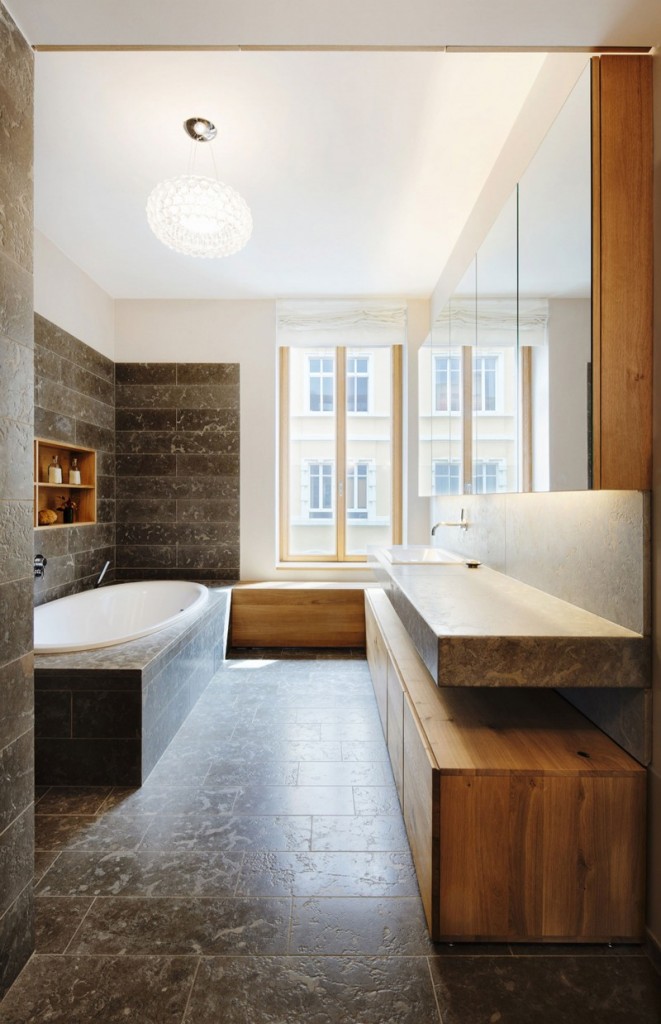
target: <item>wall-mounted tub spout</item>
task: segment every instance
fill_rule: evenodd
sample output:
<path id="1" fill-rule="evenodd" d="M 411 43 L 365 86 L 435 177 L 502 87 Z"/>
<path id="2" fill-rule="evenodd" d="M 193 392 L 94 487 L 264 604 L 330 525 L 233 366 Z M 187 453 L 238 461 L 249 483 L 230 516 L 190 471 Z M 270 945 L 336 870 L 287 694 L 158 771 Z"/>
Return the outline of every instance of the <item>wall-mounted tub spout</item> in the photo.
<path id="1" fill-rule="evenodd" d="M 431 535 L 434 536 L 438 527 L 442 526 L 447 527 L 458 527 L 463 531 L 467 530 L 469 525 L 467 520 L 465 517 L 465 509 L 461 508 L 460 521 L 440 521 L 435 524 L 434 525 L 431 530 Z"/>
<path id="2" fill-rule="evenodd" d="M 36 554 L 34 557 L 33 567 L 34 565 L 34 578 L 43 578 L 45 571 L 45 567 L 47 564 L 47 558 L 40 554 Z"/>
<path id="3" fill-rule="evenodd" d="M 95 584 L 94 585 L 94 589 L 98 588 L 101 584 L 104 577 L 110 565 L 110 561 L 106 561 L 106 562 Z"/>

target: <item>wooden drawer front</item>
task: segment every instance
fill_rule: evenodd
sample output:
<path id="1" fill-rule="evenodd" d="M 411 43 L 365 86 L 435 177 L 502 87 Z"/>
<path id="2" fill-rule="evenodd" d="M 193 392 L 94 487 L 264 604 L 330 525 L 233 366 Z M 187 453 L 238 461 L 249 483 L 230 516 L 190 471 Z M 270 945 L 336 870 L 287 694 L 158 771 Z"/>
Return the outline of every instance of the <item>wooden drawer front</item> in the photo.
<path id="1" fill-rule="evenodd" d="M 392 661 L 388 661 L 387 678 L 387 743 L 390 761 L 400 803 L 403 807 L 404 752 L 403 740 L 404 689 L 398 673 Z"/>
<path id="2" fill-rule="evenodd" d="M 441 780 L 440 833 L 440 936 L 444 938 L 544 941 L 606 941 L 611 939 L 640 940 L 643 923 L 644 857 L 644 777 L 501 775 L 444 775 Z"/>
<path id="3" fill-rule="evenodd" d="M 312 586 L 283 588 L 277 586 L 237 587 L 233 589 L 231 609 L 231 644 L 236 647 L 362 647 L 365 641 L 364 608 L 363 589 L 357 588 L 344 590 Z"/>
<path id="4" fill-rule="evenodd" d="M 387 737 L 387 676 L 388 656 L 385 644 L 377 621 L 369 601 L 365 600 L 366 655 L 370 671 L 378 709 L 385 737 Z"/>
<path id="5" fill-rule="evenodd" d="M 436 938 L 438 930 L 438 884 L 439 874 L 438 865 L 439 845 L 438 841 L 439 773 L 425 739 L 421 733 L 417 717 L 406 694 L 404 698 L 403 711 L 404 784 L 403 814 L 408 838 L 411 849 L 427 923 L 432 938 Z"/>

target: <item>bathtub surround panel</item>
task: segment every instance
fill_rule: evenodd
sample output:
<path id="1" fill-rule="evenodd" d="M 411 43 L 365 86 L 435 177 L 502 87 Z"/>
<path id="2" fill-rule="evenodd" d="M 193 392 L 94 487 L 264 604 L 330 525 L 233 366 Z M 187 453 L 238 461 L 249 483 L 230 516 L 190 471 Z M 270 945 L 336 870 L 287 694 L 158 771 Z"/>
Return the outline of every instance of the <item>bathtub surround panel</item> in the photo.
<path id="1" fill-rule="evenodd" d="M 194 706 L 224 658 L 229 610 L 229 590 L 215 590 L 200 616 L 128 643 L 96 650 L 57 655 L 37 655 L 35 678 L 36 718 L 36 775 L 39 785 L 113 785 L 136 786 L 143 783 Z"/>
<path id="2" fill-rule="evenodd" d="M 488 566 L 646 636 L 651 633 L 650 532 L 650 494 L 637 491 L 590 491 L 445 497 L 432 499 L 432 522 L 455 519 L 463 506 L 469 526 L 465 532 L 452 527 L 439 527 L 434 540 L 438 546 L 467 557 L 476 557 Z M 562 688 L 561 693 L 641 763 L 648 764 L 651 754 L 651 698 L 642 691 L 587 689 Z"/>
<path id="3" fill-rule="evenodd" d="M 116 382 L 117 565 L 118 578 L 125 580 L 162 578 L 210 581 L 239 579 L 239 364 L 207 363 L 118 363 L 115 368 Z"/>
<path id="4" fill-rule="evenodd" d="M 32 518 L 29 479 L 32 471 L 31 440 L 33 428 L 33 349 L 34 345 L 32 249 L 33 225 L 33 53 L 4 7 L 0 4 L 0 248 L 0 780 L 0 998 L 22 968 L 34 948 L 31 882 L 33 867 L 33 697 L 31 605 Z"/>
<path id="5" fill-rule="evenodd" d="M 115 561 L 115 445 L 114 422 L 114 365 L 111 360 L 41 316 L 35 315 L 35 436 L 95 449 L 97 453 L 97 524 L 74 526 L 68 529 L 34 530 L 34 552 L 44 554 L 48 560 L 45 575 L 34 584 L 35 603 L 39 604 L 76 593 L 92 585 L 106 561 L 112 562 L 106 581 L 111 580 Z"/>

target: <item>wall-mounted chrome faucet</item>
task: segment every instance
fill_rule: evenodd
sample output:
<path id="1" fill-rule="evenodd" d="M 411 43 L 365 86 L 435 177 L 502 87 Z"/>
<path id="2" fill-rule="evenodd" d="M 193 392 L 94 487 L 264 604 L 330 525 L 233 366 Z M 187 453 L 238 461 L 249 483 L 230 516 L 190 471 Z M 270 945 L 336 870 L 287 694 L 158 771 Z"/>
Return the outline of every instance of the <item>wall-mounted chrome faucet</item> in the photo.
<path id="1" fill-rule="evenodd" d="M 94 589 L 98 588 L 101 584 L 104 577 L 110 565 L 109 559 L 105 564 L 97 580 L 94 585 Z"/>
<path id="2" fill-rule="evenodd" d="M 442 526 L 447 527 L 458 527 L 463 531 L 467 531 L 469 523 L 465 517 L 465 509 L 462 507 L 460 519 L 459 521 L 440 521 L 434 524 L 431 530 L 431 535 L 434 536 L 438 528 Z"/>
<path id="3" fill-rule="evenodd" d="M 47 564 L 47 558 L 40 554 L 36 554 L 34 557 L 33 567 L 34 565 L 34 578 L 42 578 L 45 573 L 45 567 Z"/>

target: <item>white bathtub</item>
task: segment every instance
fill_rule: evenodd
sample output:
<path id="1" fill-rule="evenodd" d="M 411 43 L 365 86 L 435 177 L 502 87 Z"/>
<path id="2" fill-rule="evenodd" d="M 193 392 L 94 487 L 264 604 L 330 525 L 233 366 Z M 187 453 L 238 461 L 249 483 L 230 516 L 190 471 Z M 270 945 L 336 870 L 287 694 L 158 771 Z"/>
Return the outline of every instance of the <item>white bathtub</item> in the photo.
<path id="1" fill-rule="evenodd" d="M 102 648 L 136 639 L 158 631 L 200 610 L 208 602 L 209 593 L 206 587 L 198 583 L 183 581 L 151 581 L 120 584 L 87 591 L 38 606 L 34 614 L 34 653 L 63 653 Z"/>

